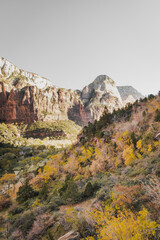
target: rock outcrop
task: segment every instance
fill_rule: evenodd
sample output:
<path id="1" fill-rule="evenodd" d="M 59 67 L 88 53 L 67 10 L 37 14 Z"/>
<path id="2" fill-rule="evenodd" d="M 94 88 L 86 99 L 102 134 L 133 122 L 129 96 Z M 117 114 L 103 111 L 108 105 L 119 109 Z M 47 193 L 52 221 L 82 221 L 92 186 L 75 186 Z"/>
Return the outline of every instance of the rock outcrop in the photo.
<path id="1" fill-rule="evenodd" d="M 126 97 L 124 88 L 122 87 L 117 88 L 114 81 L 106 75 L 101 75 L 96 78 L 94 82 L 85 87 L 82 91 L 75 91 L 68 89 L 58 88 L 54 86 L 52 82 L 36 74 L 22 70 L 3 58 L 0 58 L 0 122 L 10 123 L 15 122 L 20 122 L 31 123 L 35 121 L 44 121 L 65 120 L 69 119 L 81 125 L 86 125 L 89 121 L 92 122 L 96 119 L 98 120 L 102 114 L 105 107 L 111 112 L 115 109 L 121 108 L 123 106 L 123 102 Z"/>
<path id="2" fill-rule="evenodd" d="M 69 232 L 58 239 L 59 240 L 79 240 L 80 238 L 80 236 L 78 232 L 71 231 Z"/>

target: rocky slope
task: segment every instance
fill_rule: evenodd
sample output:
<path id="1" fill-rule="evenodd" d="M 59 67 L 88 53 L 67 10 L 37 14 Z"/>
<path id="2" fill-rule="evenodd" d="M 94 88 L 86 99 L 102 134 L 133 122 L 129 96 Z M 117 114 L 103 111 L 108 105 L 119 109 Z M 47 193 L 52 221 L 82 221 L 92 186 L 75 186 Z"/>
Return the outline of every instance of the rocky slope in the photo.
<path id="1" fill-rule="evenodd" d="M 121 108 L 123 104 L 119 91 L 124 93 L 125 97 L 131 95 L 134 99 L 134 92 L 128 92 L 121 88 L 117 89 L 115 83 L 112 79 L 105 75 L 98 76 L 94 81 L 94 82 L 85 87 L 82 91 L 75 91 L 68 89 L 64 89 L 55 87 L 52 82 L 36 74 L 24 71 L 20 69 L 5 59 L 0 57 L 0 122 L 10 123 L 15 122 L 22 122 L 31 123 L 35 121 L 43 121 L 66 120 L 72 120 L 81 125 L 86 125 L 89 121 L 92 122 L 96 119 L 99 119 L 103 112 L 105 107 L 111 112 L 115 109 Z M 129 100 L 133 102 L 133 99 Z"/>

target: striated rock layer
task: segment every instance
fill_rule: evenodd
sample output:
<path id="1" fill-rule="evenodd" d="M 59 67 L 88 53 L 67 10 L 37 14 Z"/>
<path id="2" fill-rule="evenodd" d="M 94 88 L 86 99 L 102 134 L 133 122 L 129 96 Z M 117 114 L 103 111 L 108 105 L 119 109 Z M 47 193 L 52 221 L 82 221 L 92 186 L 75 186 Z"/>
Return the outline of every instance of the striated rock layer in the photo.
<path id="1" fill-rule="evenodd" d="M 66 120 L 70 119 L 81 125 L 86 125 L 89 121 L 92 122 L 99 119 L 103 112 L 105 107 L 111 112 L 115 109 L 121 108 L 123 106 L 123 102 L 115 83 L 112 79 L 105 75 L 101 75 L 96 78 L 94 82 L 85 87 L 82 91 L 75 91 L 68 89 L 58 88 L 54 86 L 52 82 L 36 74 L 27 72 L 22 70 L 3 58 L 0 58 L 0 122 L 10 123 L 15 122 L 20 122 L 31 123 L 35 121 L 43 121 Z"/>

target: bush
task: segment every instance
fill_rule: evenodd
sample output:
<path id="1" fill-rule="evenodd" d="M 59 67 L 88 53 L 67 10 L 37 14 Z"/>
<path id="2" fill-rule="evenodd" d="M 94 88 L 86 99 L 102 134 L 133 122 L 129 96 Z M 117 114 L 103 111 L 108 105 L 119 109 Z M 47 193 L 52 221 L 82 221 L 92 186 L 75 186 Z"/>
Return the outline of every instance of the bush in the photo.
<path id="1" fill-rule="evenodd" d="M 8 207 L 12 204 L 11 199 L 6 195 L 4 195 L 0 197 L 0 211 L 3 211 L 5 209 L 10 208 Z"/>
<path id="2" fill-rule="evenodd" d="M 155 119 L 153 119 L 157 122 L 160 122 L 160 110 L 157 109 L 155 113 Z"/>
<path id="3" fill-rule="evenodd" d="M 23 232 L 24 236 L 26 236 L 31 228 L 34 222 L 35 218 L 35 214 L 32 212 L 28 212 L 30 213 L 26 213 L 22 215 L 23 216 L 17 218 L 13 225 L 13 228 L 17 228 L 21 230 Z"/>
<path id="4" fill-rule="evenodd" d="M 87 198 L 92 196 L 94 192 L 94 190 L 91 182 L 88 182 L 85 187 L 85 189 L 83 195 L 84 198 Z"/>
<path id="5" fill-rule="evenodd" d="M 110 199 L 111 197 L 109 193 L 109 192 L 108 188 L 101 188 L 96 194 L 96 198 L 97 196 L 98 200 L 105 201 Z"/>
<path id="6" fill-rule="evenodd" d="M 42 188 L 39 193 L 39 197 L 43 199 L 44 200 L 46 200 L 48 196 L 49 190 L 48 191 L 48 186 L 45 182 L 42 187 Z"/>
<path id="7" fill-rule="evenodd" d="M 10 214 L 15 215 L 23 212 L 24 209 L 20 207 L 15 207 L 9 211 Z"/>
<path id="8" fill-rule="evenodd" d="M 65 203 L 72 203 L 77 202 L 80 195 L 78 191 L 78 188 L 72 177 L 68 175 L 65 180 L 63 187 L 59 190 L 59 192 L 62 197 L 62 199 L 63 199 Z"/>

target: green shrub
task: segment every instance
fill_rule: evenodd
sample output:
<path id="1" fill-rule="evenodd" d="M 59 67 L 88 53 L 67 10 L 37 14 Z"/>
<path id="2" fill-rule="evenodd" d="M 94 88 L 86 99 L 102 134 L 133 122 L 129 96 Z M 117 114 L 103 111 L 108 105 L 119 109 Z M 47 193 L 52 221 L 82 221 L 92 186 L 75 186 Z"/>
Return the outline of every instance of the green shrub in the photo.
<path id="1" fill-rule="evenodd" d="M 60 195 L 61 195 L 63 200 L 64 200 L 65 203 L 72 203 L 77 202 L 78 199 L 80 195 L 78 191 L 78 188 L 72 177 L 68 175 L 65 180 L 63 187 L 59 190 Z"/>
<path id="2" fill-rule="evenodd" d="M 48 196 L 49 190 L 48 191 L 48 186 L 45 182 L 42 187 L 42 188 L 39 193 L 39 197 L 43 199 L 44 200 L 46 200 Z"/>
<path id="3" fill-rule="evenodd" d="M 29 183 L 29 182 L 30 181 L 26 180 L 23 186 L 20 187 L 18 193 L 17 191 L 17 196 L 16 200 L 20 203 L 22 203 L 26 201 L 31 198 L 32 198 L 38 194 L 39 193 L 35 192 Z"/>
<path id="4" fill-rule="evenodd" d="M 28 212 L 24 214 L 19 217 L 18 216 L 13 224 L 13 228 L 17 228 L 21 230 L 23 232 L 24 236 L 26 236 L 31 228 L 33 224 L 35 219 L 35 215 L 34 213 L 30 211 L 31 212 Z"/>
<path id="5" fill-rule="evenodd" d="M 23 212 L 24 210 L 24 209 L 18 206 L 14 208 L 9 211 L 10 214 L 15 215 Z"/>
<path id="6" fill-rule="evenodd" d="M 155 118 L 154 119 L 156 122 L 160 122 L 160 110 L 157 109 L 155 113 Z"/>
<path id="7" fill-rule="evenodd" d="M 11 200 L 8 195 L 2 195 L 0 199 L 0 211 L 2 211 L 8 208 L 9 208 L 12 203 Z"/>
<path id="8" fill-rule="evenodd" d="M 84 198 L 87 198 L 92 196 L 94 192 L 94 190 L 91 182 L 88 182 L 85 187 L 85 189 L 83 195 Z"/>

